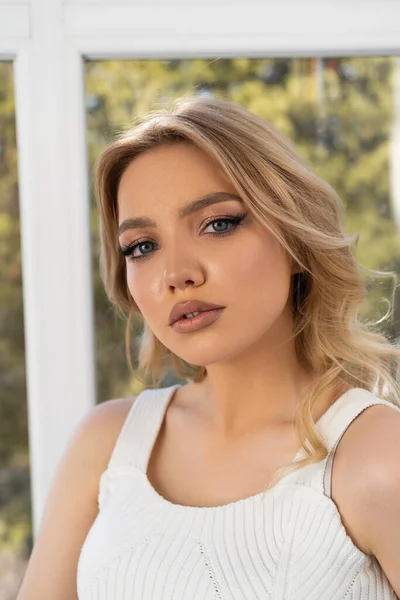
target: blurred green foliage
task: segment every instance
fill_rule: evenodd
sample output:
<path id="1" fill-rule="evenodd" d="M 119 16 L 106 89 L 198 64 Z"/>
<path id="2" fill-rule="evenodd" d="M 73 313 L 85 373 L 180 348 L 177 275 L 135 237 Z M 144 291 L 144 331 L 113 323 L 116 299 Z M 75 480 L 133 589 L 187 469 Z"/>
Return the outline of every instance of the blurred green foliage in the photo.
<path id="1" fill-rule="evenodd" d="M 133 117 L 186 94 L 209 95 L 233 99 L 275 124 L 294 141 L 301 153 L 338 192 L 346 207 L 348 233 L 360 232 L 357 257 L 366 267 L 400 272 L 400 239 L 394 223 L 393 202 L 389 183 L 390 137 L 393 126 L 393 58 L 369 58 L 310 59 L 245 59 L 147 60 L 90 62 L 86 63 L 86 85 L 87 135 L 90 173 L 96 158 L 109 139 L 132 122 Z M 29 474 L 24 352 L 24 340 L 16 150 L 12 64 L 0 64 L 0 429 L 0 547 L 11 546 L 17 551 L 30 540 Z M 92 195 L 91 232 L 94 282 L 97 382 L 98 401 L 137 393 L 141 384 L 133 378 L 127 366 L 124 344 L 125 321 L 115 316 L 103 288 L 98 269 L 99 248 L 98 219 Z M 365 314 L 376 320 L 388 311 L 381 298 L 390 298 L 393 291 L 387 281 L 377 281 L 371 288 Z M 397 296 L 392 318 L 382 324 L 382 329 L 393 339 L 399 335 L 400 304 Z M 176 382 L 175 375 L 167 373 L 164 385 Z"/>

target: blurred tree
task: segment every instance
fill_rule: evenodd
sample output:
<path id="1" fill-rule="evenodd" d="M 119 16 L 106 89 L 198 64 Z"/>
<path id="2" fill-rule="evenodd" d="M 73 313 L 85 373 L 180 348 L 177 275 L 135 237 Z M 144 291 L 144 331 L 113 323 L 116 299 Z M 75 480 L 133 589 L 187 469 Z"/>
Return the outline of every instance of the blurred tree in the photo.
<path id="1" fill-rule="evenodd" d="M 22 566 L 31 548 L 31 511 L 27 416 L 27 400 L 26 389 L 23 306 L 17 168 L 17 158 L 14 102 L 13 63 L 0 63 L 0 279 L 1 283 L 0 288 L 0 591 L 3 579 L 9 582 L 13 580 L 17 586 L 20 582 Z M 15 575 L 10 579 L 9 570 L 12 563 Z"/>
<path id="2" fill-rule="evenodd" d="M 389 198 L 389 136 L 392 125 L 392 58 L 280 59 L 207 59 L 154 61 L 150 60 L 91 62 L 87 64 L 88 124 L 90 168 L 108 140 L 132 123 L 134 117 L 186 94 L 207 95 L 232 99 L 272 122 L 291 138 L 303 156 L 321 177 L 327 180 L 342 197 L 346 210 L 348 232 L 360 232 L 357 255 L 362 264 L 371 268 L 400 272 L 400 239 L 391 214 Z M 120 321 L 112 328 L 105 329 L 103 320 L 109 309 L 98 273 L 98 236 L 97 213 L 93 208 L 93 229 L 94 265 L 96 280 L 96 327 L 102 337 L 97 342 L 98 398 L 102 401 L 124 390 L 125 394 L 133 393 L 131 376 L 125 366 L 122 347 L 124 322 Z M 391 297 L 393 281 L 370 281 L 370 295 L 363 309 L 363 317 L 376 319 L 385 315 L 388 306 L 381 299 Z M 398 297 L 394 309 L 394 320 L 382 324 L 382 330 L 393 338 L 399 334 L 400 305 Z M 168 375 L 170 381 L 174 381 L 174 375 Z M 136 328 L 136 339 L 141 332 Z M 114 355 L 115 347 L 121 350 Z"/>

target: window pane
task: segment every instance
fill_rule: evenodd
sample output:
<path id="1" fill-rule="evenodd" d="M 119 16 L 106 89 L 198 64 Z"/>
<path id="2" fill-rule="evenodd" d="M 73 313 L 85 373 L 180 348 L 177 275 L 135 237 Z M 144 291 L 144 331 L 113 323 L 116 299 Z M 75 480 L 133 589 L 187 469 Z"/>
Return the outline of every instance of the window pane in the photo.
<path id="1" fill-rule="evenodd" d="M 17 169 L 17 157 L 14 104 L 13 69 L 12 63 L 0 63 L 0 282 L 0 479 L 0 600 L 14 600 L 20 586 L 32 545 L 32 535 L 27 410 L 22 284 Z"/>
<path id="2" fill-rule="evenodd" d="M 271 121 L 293 140 L 299 150 L 311 163 L 316 172 L 334 187 L 345 203 L 349 233 L 359 232 L 358 259 L 367 267 L 400 273 L 399 229 L 400 223 L 400 109 L 399 60 L 391 57 L 342 58 L 248 59 L 147 60 L 88 62 L 86 68 L 88 137 L 91 168 L 108 139 L 122 127 L 128 126 L 134 117 L 163 102 L 191 93 L 229 98 L 242 104 L 257 114 Z M 98 271 L 98 232 L 97 213 L 93 209 L 92 222 L 97 349 L 98 400 L 136 393 L 124 354 L 124 323 L 111 321 L 112 310 L 104 294 Z M 376 319 L 385 315 L 387 308 L 381 297 L 390 298 L 394 285 L 385 279 L 372 285 L 363 313 Z M 397 297 L 392 318 L 381 327 L 392 339 L 399 336 L 400 301 Z M 172 374 L 165 384 L 174 381 Z"/>

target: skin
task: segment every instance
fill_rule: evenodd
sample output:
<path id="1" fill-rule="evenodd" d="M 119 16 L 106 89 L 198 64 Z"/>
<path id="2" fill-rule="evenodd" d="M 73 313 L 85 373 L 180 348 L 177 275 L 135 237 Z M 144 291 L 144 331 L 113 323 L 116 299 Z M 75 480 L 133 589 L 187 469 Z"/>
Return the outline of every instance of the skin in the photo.
<path id="1" fill-rule="evenodd" d="M 139 156 L 126 169 L 121 179 L 118 194 L 119 226 L 128 218 L 143 216 L 153 219 L 158 227 L 126 230 L 118 237 L 121 246 L 147 240 L 151 242 L 133 250 L 135 256 L 146 255 L 143 259 L 136 261 L 126 258 L 127 283 L 131 294 L 145 319 L 157 338 L 168 348 L 191 364 L 207 366 L 207 378 L 202 384 L 190 384 L 190 399 L 209 429 L 230 439 L 260 427 L 292 423 L 299 391 L 310 378 L 299 363 L 294 350 L 290 296 L 291 277 L 296 271 L 292 260 L 271 233 L 257 221 L 244 204 L 237 200 L 216 203 L 184 219 L 178 217 L 178 210 L 195 199 L 212 192 L 237 192 L 218 165 L 198 149 L 183 142 L 168 146 L 159 146 Z M 168 324 L 169 314 L 174 304 L 192 299 L 203 300 L 226 307 L 221 316 L 215 323 L 199 331 L 183 334 L 173 331 Z M 233 228 L 228 224 L 217 226 L 205 223 L 207 219 L 235 216 L 240 210 L 247 214 L 239 226 L 231 235 L 218 235 L 218 230 Z M 327 399 L 321 397 L 321 403 L 315 409 L 316 419 L 325 411 Z"/>

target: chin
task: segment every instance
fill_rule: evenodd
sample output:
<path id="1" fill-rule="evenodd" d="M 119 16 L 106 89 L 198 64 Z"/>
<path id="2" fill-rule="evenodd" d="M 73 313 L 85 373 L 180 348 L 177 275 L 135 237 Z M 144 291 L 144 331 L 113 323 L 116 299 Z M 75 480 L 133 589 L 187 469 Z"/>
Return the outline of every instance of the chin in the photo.
<path id="1" fill-rule="evenodd" d="M 178 347 L 173 347 L 169 346 L 169 349 L 180 358 L 191 365 L 198 367 L 208 367 L 214 364 L 221 363 L 228 361 L 236 356 L 247 348 L 235 348 L 234 345 L 225 339 L 223 345 L 221 342 L 221 336 L 213 342 L 201 342 L 189 341 L 188 346 L 185 350 L 182 350 L 182 346 Z"/>

